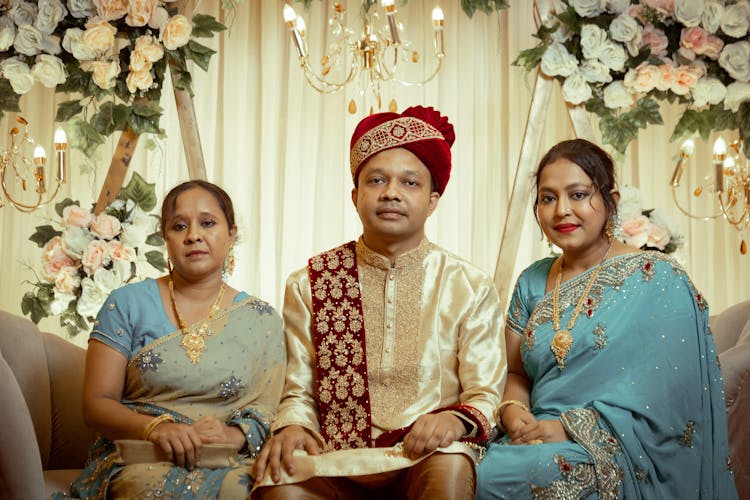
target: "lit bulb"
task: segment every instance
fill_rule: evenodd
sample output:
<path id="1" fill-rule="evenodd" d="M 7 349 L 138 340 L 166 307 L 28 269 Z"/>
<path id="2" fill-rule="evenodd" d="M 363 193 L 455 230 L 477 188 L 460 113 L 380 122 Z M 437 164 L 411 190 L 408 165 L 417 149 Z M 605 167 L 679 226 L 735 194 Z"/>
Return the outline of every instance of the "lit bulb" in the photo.
<path id="1" fill-rule="evenodd" d="M 296 13 L 292 7 L 288 4 L 285 4 L 284 8 L 283 9 L 283 15 L 284 19 L 287 24 L 294 22 L 294 21 L 297 17 Z"/>
<path id="2" fill-rule="evenodd" d="M 46 161 L 46 153 L 44 149 L 41 145 L 37 145 L 34 150 L 33 155 L 33 156 L 35 163 L 39 163 L 40 159 L 43 164 L 45 159 Z"/>
<path id="3" fill-rule="evenodd" d="M 713 147 L 713 154 L 716 155 L 725 155 L 726 153 L 726 149 L 727 147 L 725 142 L 722 137 L 719 137 L 715 142 L 714 146 Z"/>
<path id="4" fill-rule="evenodd" d="M 680 149 L 680 151 L 683 155 L 688 156 L 692 156 L 694 152 L 695 144 L 694 146 L 694 141 L 691 139 L 686 139 L 683 143 Z"/>
<path id="5" fill-rule="evenodd" d="M 395 3 L 395 0 L 381 0 L 381 4 L 383 8 L 393 7 Z"/>
<path id="6" fill-rule="evenodd" d="M 306 31 L 306 25 L 304 20 L 301 16 L 297 16 L 295 23 L 296 30 L 301 34 L 299 35 L 304 36 Z"/>
<path id="7" fill-rule="evenodd" d="M 437 29 L 442 29 L 444 22 L 444 14 L 442 10 L 438 5 L 432 10 L 432 16 L 433 26 Z"/>

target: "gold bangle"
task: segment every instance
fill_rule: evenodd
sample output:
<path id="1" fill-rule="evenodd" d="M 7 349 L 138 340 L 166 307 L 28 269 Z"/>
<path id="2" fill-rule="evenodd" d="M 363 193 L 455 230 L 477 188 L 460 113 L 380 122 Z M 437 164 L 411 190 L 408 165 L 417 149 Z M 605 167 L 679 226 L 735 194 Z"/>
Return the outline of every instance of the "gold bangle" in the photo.
<path id="1" fill-rule="evenodd" d="M 147 442 L 150 435 L 157 426 L 165 422 L 175 422 L 175 418 L 168 414 L 163 414 L 158 416 L 151 420 L 147 426 L 143 429 L 142 439 Z"/>
<path id="2" fill-rule="evenodd" d="M 502 422 L 501 410 L 507 406 L 512 405 L 518 406 L 527 412 L 531 412 L 530 411 L 527 405 L 521 401 L 517 400 L 505 400 L 496 406 L 493 413 L 498 428 L 505 433 L 506 429 Z"/>

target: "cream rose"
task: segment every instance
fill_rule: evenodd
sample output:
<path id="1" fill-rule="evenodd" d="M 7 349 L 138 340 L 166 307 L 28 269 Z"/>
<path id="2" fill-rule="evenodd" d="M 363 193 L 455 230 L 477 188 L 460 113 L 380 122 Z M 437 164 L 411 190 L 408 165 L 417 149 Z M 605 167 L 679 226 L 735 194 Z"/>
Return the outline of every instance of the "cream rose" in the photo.
<path id="1" fill-rule="evenodd" d="M 90 241 L 94 239 L 90 232 L 79 227 L 73 226 L 65 229 L 62 235 L 62 242 L 65 252 L 72 257 L 79 259 L 83 256 L 84 251 L 87 247 Z"/>
<path id="2" fill-rule="evenodd" d="M 96 53 L 82 41 L 84 31 L 77 28 L 67 29 L 62 42 L 63 47 L 67 52 L 72 54 L 78 61 L 86 61 L 96 59 Z"/>
<path id="3" fill-rule="evenodd" d="M 163 48 L 156 38 L 148 35 L 144 35 L 136 39 L 134 50 L 140 53 L 151 62 L 156 62 L 162 59 L 164 52 Z"/>
<path id="4" fill-rule="evenodd" d="M 174 50 L 187 44 L 190 39 L 192 31 L 192 24 L 188 18 L 179 14 L 172 17 L 164 24 L 160 30 L 159 40 L 163 43 L 164 47 L 169 50 Z"/>
<path id="5" fill-rule="evenodd" d="M 741 82 L 746 82 L 750 81 L 750 42 L 744 41 L 726 45 L 719 56 L 719 65 L 727 71 L 732 78 Z"/>
<path id="6" fill-rule="evenodd" d="M 608 68 L 602 63 L 595 59 L 584 61 L 580 68 L 580 72 L 589 83 L 607 83 L 612 81 L 612 77 Z"/>
<path id="7" fill-rule="evenodd" d="M 153 76 L 150 71 L 142 71 L 138 72 L 132 71 L 127 76 L 126 82 L 128 89 L 132 94 L 136 93 L 139 89 L 144 91 L 149 89 L 153 83 Z"/>
<path id="8" fill-rule="evenodd" d="M 6 16 L 2 16 L 0 19 L 0 51 L 4 51 L 11 47 L 15 38 L 16 34 L 15 24 L 13 23 L 11 19 Z"/>
<path id="9" fill-rule="evenodd" d="M 165 25 L 169 18 L 169 15 L 167 11 L 164 7 L 158 6 L 153 10 L 152 15 L 148 23 L 149 27 L 155 30 L 159 30 Z"/>
<path id="10" fill-rule="evenodd" d="M 63 4 L 58 0 L 39 0 L 38 5 L 38 15 L 33 26 L 41 32 L 48 35 L 52 33 L 61 21 L 67 14 L 67 10 Z"/>
<path id="11" fill-rule="evenodd" d="M 81 279 L 79 275 L 78 270 L 74 267 L 63 267 L 57 274 L 54 279 L 55 287 L 55 294 L 61 293 L 62 294 L 74 294 L 80 286 Z"/>
<path id="12" fill-rule="evenodd" d="M 35 78 L 48 88 L 53 88 L 66 81 L 66 76 L 64 66 L 61 60 L 55 56 L 46 54 L 41 54 L 36 57 L 36 62 L 31 71 Z"/>
<path id="13" fill-rule="evenodd" d="M 105 90 L 113 87 L 116 83 L 116 79 L 120 72 L 119 62 L 116 60 L 109 61 L 101 60 L 96 60 L 94 61 L 86 61 L 82 62 L 81 66 L 84 70 L 92 72 L 92 78 L 96 85 Z"/>
<path id="14" fill-rule="evenodd" d="M 660 71 L 657 67 L 644 62 L 640 64 L 637 68 L 631 68 L 626 74 L 623 81 L 624 85 L 631 91 L 637 93 L 647 93 L 655 88 L 660 79 Z"/>
<path id="15" fill-rule="evenodd" d="M 648 218 L 642 215 L 639 215 L 634 218 L 626 221 L 622 223 L 621 228 L 623 236 L 623 242 L 628 245 L 637 248 L 641 248 L 648 242 L 649 228 L 650 223 Z"/>
<path id="16" fill-rule="evenodd" d="M 33 25 L 37 15 L 38 9 L 36 4 L 30 2 L 17 0 L 13 2 L 8 14 L 11 19 L 17 26 L 28 25 Z"/>
<path id="17" fill-rule="evenodd" d="M 26 64 L 16 57 L 11 57 L 0 62 L 0 74 L 9 81 L 13 90 L 17 94 L 25 94 L 31 89 L 35 81 L 30 69 Z"/>
<path id="18" fill-rule="evenodd" d="M 87 228 L 91 222 L 93 217 L 92 213 L 88 210 L 76 205 L 69 205 L 63 209 L 62 216 L 62 222 L 65 227 L 76 227 Z"/>
<path id="19" fill-rule="evenodd" d="M 641 41 L 641 47 L 649 46 L 651 54 L 659 57 L 667 55 L 667 51 L 669 40 L 663 31 L 655 27 L 651 24 L 647 24 L 643 30 Z"/>
<path id="20" fill-rule="evenodd" d="M 576 105 L 586 101 L 592 97 L 592 89 L 586 81 L 584 77 L 580 72 L 577 72 L 566 78 L 562 88 L 562 95 L 565 100 L 570 103 Z"/>
<path id="21" fill-rule="evenodd" d="M 724 11 L 723 5 L 716 0 L 708 0 L 705 5 L 702 17 L 701 24 L 706 31 L 713 34 L 720 28 L 721 21 L 723 17 Z"/>
<path id="22" fill-rule="evenodd" d="M 76 310 L 78 314 L 85 318 L 91 318 L 95 317 L 105 302 L 109 292 L 98 286 L 92 279 L 87 277 L 81 280 L 81 286 L 82 292 L 76 306 Z"/>
<path id="23" fill-rule="evenodd" d="M 92 233 L 102 239 L 111 240 L 119 234 L 121 230 L 121 226 L 120 222 L 116 217 L 103 213 L 93 217 L 90 227 Z"/>
<path id="24" fill-rule="evenodd" d="M 95 16 L 97 12 L 96 8 L 93 3 L 93 0 L 67 0 L 68 9 L 70 13 L 74 18 L 79 19 L 89 18 Z"/>
<path id="25" fill-rule="evenodd" d="M 599 0 L 568 0 L 568 2 L 575 10 L 578 15 L 582 17 L 593 17 L 598 15 L 602 13 L 602 2 Z"/>
<path id="26" fill-rule="evenodd" d="M 42 41 L 41 50 L 46 53 L 56 55 L 61 53 L 61 49 L 60 38 L 54 35 L 43 35 Z"/>
<path id="27" fill-rule="evenodd" d="M 18 29 L 13 45 L 13 46 L 18 53 L 29 56 L 33 56 L 37 54 L 41 51 L 44 37 L 42 33 L 31 25 L 21 25 Z"/>
<path id="28" fill-rule="evenodd" d="M 111 49 L 114 45 L 115 40 L 116 28 L 106 21 L 102 20 L 94 20 L 86 23 L 86 29 L 83 33 L 82 38 L 82 43 L 86 45 L 91 51 L 98 54 L 102 54 Z"/>
<path id="29" fill-rule="evenodd" d="M 549 76 L 561 76 L 566 77 L 574 73 L 577 69 L 578 63 L 574 56 L 570 54 L 565 46 L 559 43 L 552 43 L 543 54 L 540 65 L 543 73 Z"/>
<path id="30" fill-rule="evenodd" d="M 647 246 L 656 248 L 663 251 L 666 247 L 671 239 L 671 235 L 661 227 L 650 222 L 647 240 Z"/>
<path id="31" fill-rule="evenodd" d="M 609 30 L 613 40 L 623 43 L 632 57 L 638 55 L 640 43 L 641 43 L 643 28 L 633 17 L 623 14 L 616 17 L 610 24 Z"/>
<path id="32" fill-rule="evenodd" d="M 688 27 L 698 26 L 701 22 L 704 9 L 704 0 L 674 0 L 674 16 L 679 22 Z"/>
<path id="33" fill-rule="evenodd" d="M 125 21 L 127 25 L 135 27 L 145 26 L 149 21 L 157 4 L 156 0 L 130 0 L 128 3 L 127 14 Z"/>
<path id="34" fill-rule="evenodd" d="M 725 7 L 720 26 L 724 33 L 734 38 L 742 38 L 747 34 L 750 23 L 750 4 L 746 1 L 741 1 Z"/>
<path id="35" fill-rule="evenodd" d="M 606 31 L 593 24 L 584 24 L 581 30 L 581 46 L 583 55 L 585 59 L 594 59 L 599 57 L 604 45 L 608 38 Z"/>
<path id="36" fill-rule="evenodd" d="M 606 86 L 603 91 L 603 100 L 606 107 L 612 109 L 629 109 L 634 104 L 634 97 L 625 86 L 623 82 L 618 80 Z"/>
<path id="37" fill-rule="evenodd" d="M 99 269 L 107 265 L 111 260 L 108 255 L 107 248 L 107 243 L 101 240 L 94 240 L 89 243 L 84 252 L 81 261 L 83 268 L 87 275 L 92 276 Z"/>
<path id="38" fill-rule="evenodd" d="M 128 0 L 92 0 L 97 10 L 98 16 L 108 21 L 116 20 L 122 18 L 127 14 L 128 6 Z"/>
<path id="39" fill-rule="evenodd" d="M 710 104 L 718 104 L 722 102 L 726 96 L 727 92 L 727 89 L 719 79 L 711 77 L 700 78 L 692 90 L 693 106 L 700 107 Z"/>
<path id="40" fill-rule="evenodd" d="M 129 66 L 129 71 L 134 72 L 150 71 L 152 64 L 144 54 L 136 50 L 131 52 Z"/>
<path id="41" fill-rule="evenodd" d="M 724 100 L 724 107 L 734 112 L 738 111 L 741 104 L 749 100 L 750 100 L 750 83 L 738 82 L 734 82 L 727 86 L 726 91 L 726 96 Z"/>

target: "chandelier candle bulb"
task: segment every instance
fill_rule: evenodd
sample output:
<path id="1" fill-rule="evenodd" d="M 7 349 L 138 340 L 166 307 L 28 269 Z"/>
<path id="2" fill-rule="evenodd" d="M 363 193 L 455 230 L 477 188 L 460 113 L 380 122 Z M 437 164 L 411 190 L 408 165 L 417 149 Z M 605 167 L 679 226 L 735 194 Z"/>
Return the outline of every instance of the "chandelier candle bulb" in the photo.
<path id="1" fill-rule="evenodd" d="M 386 14 L 387 19 L 391 36 L 391 39 L 394 44 L 400 44 L 400 40 L 399 36 L 398 27 L 395 17 L 396 10 L 395 9 L 395 0 L 382 0 L 381 4 Z"/>
<path id="2" fill-rule="evenodd" d="M 68 145 L 67 137 L 65 131 L 61 128 L 57 128 L 54 134 L 54 146 L 56 157 L 56 163 L 57 167 L 56 178 L 59 183 L 64 183 L 66 179 L 66 161 Z"/>
<path id="3" fill-rule="evenodd" d="M 717 192 L 723 192 L 724 176 L 724 162 L 726 158 L 726 143 L 720 136 L 716 141 L 713 148 L 713 163 L 715 171 L 715 188 Z"/>
<path id="4" fill-rule="evenodd" d="M 437 56 L 442 57 L 445 55 L 444 50 L 444 14 L 442 10 L 438 5 L 432 10 L 432 21 L 435 32 L 435 47 Z"/>
<path id="5" fill-rule="evenodd" d="M 679 155 L 680 155 L 674 170 L 670 183 L 674 187 L 679 187 L 681 178 L 684 172 L 686 162 L 694 152 L 694 142 L 690 139 L 686 139 L 680 149 Z"/>
<path id="6" fill-rule="evenodd" d="M 289 4 L 285 4 L 283 11 L 284 20 L 287 26 L 291 30 L 293 40 L 299 57 L 304 58 L 306 54 L 302 37 L 305 29 L 305 24 Z"/>
<path id="7" fill-rule="evenodd" d="M 37 145 L 34 150 L 33 157 L 34 164 L 36 165 L 36 171 L 35 176 L 37 183 L 37 188 L 36 192 L 40 194 L 46 192 L 46 186 L 44 169 L 46 162 L 46 154 L 43 146 Z"/>

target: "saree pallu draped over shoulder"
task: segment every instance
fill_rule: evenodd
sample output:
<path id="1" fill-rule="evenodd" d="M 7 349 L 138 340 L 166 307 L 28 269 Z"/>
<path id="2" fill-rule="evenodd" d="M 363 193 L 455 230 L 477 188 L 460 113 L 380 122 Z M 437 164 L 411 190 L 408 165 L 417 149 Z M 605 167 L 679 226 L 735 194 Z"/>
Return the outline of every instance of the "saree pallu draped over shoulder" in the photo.
<path id="1" fill-rule="evenodd" d="M 521 357 L 531 384 L 531 411 L 538 420 L 561 419 L 570 441 L 532 445 L 510 445 L 507 436 L 492 444 L 478 470 L 478 498 L 737 498 L 729 458 L 725 404 L 717 354 L 708 323 L 708 305 L 678 263 L 658 252 L 641 252 L 611 258 L 604 263 L 572 332 L 573 343 L 562 370 L 558 365 L 550 347 L 553 337 L 553 293 L 545 293 L 545 285 L 552 259 L 546 259 L 531 266 L 519 277 L 509 309 L 507 327 L 521 337 Z M 560 324 L 567 323 L 593 271 L 589 270 L 560 286 Z"/>
<path id="2" fill-rule="evenodd" d="M 237 466 L 216 469 L 196 468 L 191 471 L 168 462 L 127 465 L 118 464 L 118 455 L 112 442 L 101 437 L 93 447 L 84 474 L 71 486 L 74 496 L 85 498 L 127 497 L 202 498 L 245 498 L 252 487 L 253 481 L 249 473 L 252 459 L 262 446 L 270 431 L 270 421 L 276 411 L 284 379 L 286 354 L 281 319 L 271 306 L 252 296 L 217 314 L 210 323 L 213 334 L 206 339 L 206 348 L 197 364 L 193 364 L 181 345 L 182 333 L 178 330 L 147 344 L 132 356 L 127 365 L 122 403 L 138 413 L 153 415 L 169 414 L 179 423 L 190 424 L 204 416 L 213 416 L 229 425 L 238 426 L 246 436 L 247 448 L 236 457 Z"/>

